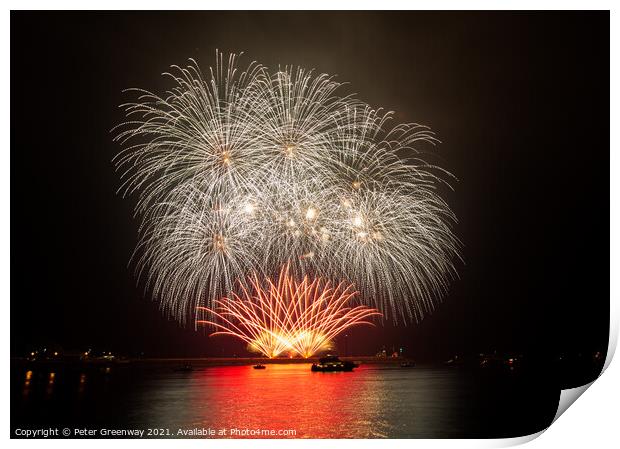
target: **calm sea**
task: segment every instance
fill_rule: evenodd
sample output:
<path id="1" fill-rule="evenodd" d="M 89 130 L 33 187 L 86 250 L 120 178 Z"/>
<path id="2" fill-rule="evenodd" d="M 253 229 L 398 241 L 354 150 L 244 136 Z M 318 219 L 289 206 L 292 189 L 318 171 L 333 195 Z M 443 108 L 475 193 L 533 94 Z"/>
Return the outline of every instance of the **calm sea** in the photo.
<path id="1" fill-rule="evenodd" d="M 559 392 L 515 373 L 483 373 L 478 370 L 451 369 L 440 367 L 405 368 L 366 364 L 350 373 L 312 373 L 308 364 L 268 365 L 266 370 L 256 370 L 249 366 L 206 367 L 189 372 L 178 372 L 171 367 L 117 366 L 90 369 L 13 366 L 11 376 L 11 423 L 13 437 L 18 429 L 68 428 L 75 437 L 75 429 L 94 429 L 93 437 L 112 436 L 115 430 L 145 430 L 143 436 L 187 437 L 192 436 L 206 438 L 268 436 L 306 438 L 414 438 L 511 437 L 537 432 L 549 425 L 555 413 Z"/>

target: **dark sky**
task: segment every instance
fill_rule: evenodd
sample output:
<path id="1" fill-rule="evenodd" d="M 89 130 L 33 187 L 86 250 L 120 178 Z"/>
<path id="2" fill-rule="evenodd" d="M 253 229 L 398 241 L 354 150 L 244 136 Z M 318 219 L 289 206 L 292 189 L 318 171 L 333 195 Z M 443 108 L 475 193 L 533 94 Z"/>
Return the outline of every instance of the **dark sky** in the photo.
<path id="1" fill-rule="evenodd" d="M 463 242 L 465 264 L 458 267 L 461 278 L 434 314 L 415 327 L 359 329 L 350 336 L 348 352 L 373 353 L 382 346 L 402 345 L 414 357 L 440 359 L 454 352 L 502 350 L 555 352 L 568 348 L 606 350 L 609 318 L 609 13 L 450 12 L 336 13 L 205 13 L 43 13 L 11 12 L 11 347 L 13 355 L 51 341 L 70 349 L 88 347 L 151 355 L 231 354 L 242 347 L 225 339 L 211 339 L 167 320 L 136 284 L 128 261 L 137 240 L 137 220 L 133 219 L 133 201 L 114 194 L 120 182 L 110 161 L 119 148 L 112 140 L 111 128 L 124 118 L 118 105 L 129 98 L 121 91 L 129 86 L 160 90 L 170 86 L 159 74 L 173 64 L 183 65 L 190 56 L 206 67 L 213 63 L 215 49 L 239 52 L 270 67 L 292 63 L 336 75 L 370 104 L 395 110 L 399 121 L 429 124 L 443 142 L 433 159 L 460 179 L 445 197 L 461 221 L 454 230 Z"/>

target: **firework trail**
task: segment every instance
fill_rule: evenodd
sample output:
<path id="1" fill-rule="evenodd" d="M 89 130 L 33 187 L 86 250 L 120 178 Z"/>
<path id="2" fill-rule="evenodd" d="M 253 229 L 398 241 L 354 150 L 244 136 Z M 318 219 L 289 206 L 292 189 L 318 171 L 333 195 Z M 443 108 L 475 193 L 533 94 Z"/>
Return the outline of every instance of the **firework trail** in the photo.
<path id="1" fill-rule="evenodd" d="M 286 265 L 281 271 L 276 284 L 268 278 L 262 282 L 255 273 L 248 281 L 250 289 L 242 289 L 241 296 L 233 292 L 232 297 L 214 301 L 215 309 L 199 307 L 199 310 L 214 318 L 196 322 L 215 327 L 216 331 L 210 335 L 229 335 L 244 340 L 252 350 L 260 352 L 271 359 L 285 353 L 294 354 L 307 358 L 322 350 L 328 349 L 333 338 L 350 327 L 362 324 L 373 324 L 367 319 L 381 315 L 377 310 L 364 306 L 349 307 L 349 302 L 356 293 L 351 285 L 340 284 L 332 287 L 330 283 L 315 278 L 312 282 L 305 276 L 302 281 L 295 281 Z"/>
<path id="2" fill-rule="evenodd" d="M 195 320 L 198 306 L 214 310 L 238 285 L 249 290 L 248 275 L 255 273 L 260 277 L 275 277 L 284 264 L 297 279 L 306 277 L 351 282 L 360 293 L 357 300 L 398 321 L 416 321 L 434 308 L 435 302 L 447 292 L 449 281 L 457 275 L 453 261 L 459 258 L 460 243 L 451 230 L 456 218 L 437 191 L 450 174 L 419 159 L 417 146 L 437 142 L 429 128 L 415 124 L 393 124 L 393 114 L 372 108 L 354 97 L 340 94 L 342 85 L 329 76 L 289 66 L 272 71 L 254 62 L 240 72 L 237 57 L 218 54 L 216 66 L 204 74 L 193 60 L 187 68 L 174 67 L 168 75 L 174 86 L 162 96 L 134 88 L 136 101 L 123 105 L 128 120 L 117 127 L 116 139 L 124 147 L 114 160 L 122 179 L 121 193 L 136 196 L 136 215 L 141 218 L 140 240 L 133 258 L 139 277 L 165 310 L 180 321 Z"/>

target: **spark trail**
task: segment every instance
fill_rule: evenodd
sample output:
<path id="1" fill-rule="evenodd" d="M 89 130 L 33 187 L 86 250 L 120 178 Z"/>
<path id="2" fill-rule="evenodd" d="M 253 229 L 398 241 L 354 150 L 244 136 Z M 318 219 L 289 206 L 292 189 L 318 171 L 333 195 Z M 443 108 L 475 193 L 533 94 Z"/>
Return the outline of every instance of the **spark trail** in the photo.
<path id="1" fill-rule="evenodd" d="M 438 142 L 426 126 L 415 124 L 394 124 L 393 113 L 375 109 L 351 95 L 342 94 L 343 86 L 329 76 L 300 68 L 282 67 L 272 70 L 253 62 L 243 71 L 235 54 L 226 59 L 218 52 L 216 65 L 204 73 L 193 60 L 186 68 L 174 66 L 167 75 L 173 86 L 161 95 L 134 88 L 135 101 L 123 105 L 128 120 L 115 128 L 122 149 L 114 160 L 122 180 L 121 193 L 136 197 L 136 215 L 141 219 L 140 240 L 133 258 L 138 275 L 166 312 L 183 322 L 196 320 L 197 307 L 213 308 L 239 284 L 248 290 L 248 275 L 273 278 L 285 264 L 292 275 L 353 284 L 359 293 L 355 300 L 399 321 L 419 321 L 446 294 L 450 281 L 457 276 L 454 261 L 460 258 L 460 243 L 451 229 L 457 219 L 439 193 L 450 174 L 421 160 L 421 149 Z"/>

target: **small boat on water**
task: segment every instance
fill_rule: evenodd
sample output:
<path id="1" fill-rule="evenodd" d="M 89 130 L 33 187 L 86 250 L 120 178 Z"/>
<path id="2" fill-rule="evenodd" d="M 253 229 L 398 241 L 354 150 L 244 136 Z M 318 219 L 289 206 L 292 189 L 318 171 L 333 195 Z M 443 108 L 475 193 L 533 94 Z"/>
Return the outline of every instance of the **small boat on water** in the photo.
<path id="1" fill-rule="evenodd" d="M 312 364 L 311 371 L 316 372 L 329 372 L 344 371 L 348 372 L 353 371 L 353 369 L 359 366 L 359 364 L 349 361 L 341 361 L 337 356 L 333 355 L 328 355 L 320 359 L 318 363 Z"/>
<path id="2" fill-rule="evenodd" d="M 259 363 L 259 364 L 253 366 L 254 369 L 266 369 L 266 366 L 262 364 Z"/>
<path id="3" fill-rule="evenodd" d="M 174 371 L 179 372 L 190 372 L 194 370 L 193 366 L 191 364 L 187 363 L 182 366 L 174 368 Z"/>

